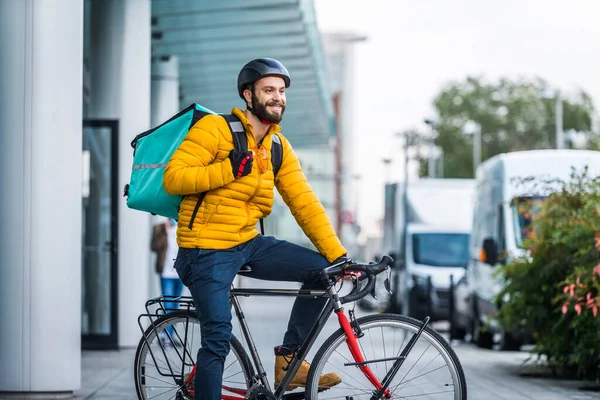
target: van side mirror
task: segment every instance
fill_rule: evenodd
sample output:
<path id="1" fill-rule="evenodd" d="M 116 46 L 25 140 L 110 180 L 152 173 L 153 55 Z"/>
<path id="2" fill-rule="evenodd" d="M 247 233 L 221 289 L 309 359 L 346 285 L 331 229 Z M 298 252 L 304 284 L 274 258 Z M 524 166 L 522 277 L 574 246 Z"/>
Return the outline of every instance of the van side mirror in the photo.
<path id="1" fill-rule="evenodd" d="M 484 239 L 480 255 L 480 259 L 481 261 L 493 266 L 498 262 L 498 251 L 497 244 L 493 238 Z"/>

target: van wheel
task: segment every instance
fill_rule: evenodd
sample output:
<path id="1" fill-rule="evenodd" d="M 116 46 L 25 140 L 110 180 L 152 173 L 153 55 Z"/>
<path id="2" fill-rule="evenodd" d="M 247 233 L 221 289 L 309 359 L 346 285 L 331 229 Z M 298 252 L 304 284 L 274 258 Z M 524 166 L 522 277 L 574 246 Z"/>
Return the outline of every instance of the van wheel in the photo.
<path id="1" fill-rule="evenodd" d="M 467 332 L 466 328 L 464 326 L 460 326 L 456 320 L 456 311 L 454 308 L 449 310 L 449 331 L 450 340 L 464 340 Z M 450 291 L 450 297 L 455 295 Z M 454 304 L 454 301 L 451 302 Z"/>
<path id="2" fill-rule="evenodd" d="M 493 347 L 493 336 L 491 333 L 487 332 L 483 332 L 479 331 L 475 339 L 475 343 L 478 347 L 486 349 L 492 349 Z"/>
<path id="3" fill-rule="evenodd" d="M 473 335 L 474 337 L 474 341 L 477 346 L 478 347 L 486 349 L 492 349 L 494 344 L 493 338 L 493 334 L 483 329 L 482 325 L 478 317 L 475 320 L 475 327 Z"/>
<path id="4" fill-rule="evenodd" d="M 402 302 L 396 305 L 392 305 L 391 303 L 389 303 L 386 308 L 385 311 L 387 313 L 402 314 L 403 308 Z"/>
<path id="5" fill-rule="evenodd" d="M 410 295 L 408 299 L 406 302 L 406 306 L 403 310 L 403 315 L 405 315 L 419 320 L 423 320 L 425 317 L 425 315 L 420 315 L 424 313 L 420 312 L 419 311 L 415 305 L 414 300 L 410 298 Z"/>
<path id="6" fill-rule="evenodd" d="M 450 339 L 453 340 L 464 340 L 466 335 L 466 331 L 464 328 L 454 327 L 456 328 L 451 328 L 450 333 Z"/>
<path id="7" fill-rule="evenodd" d="M 502 335 L 501 334 L 500 350 L 507 351 L 519 351 L 521 346 L 521 343 L 516 339 L 508 332 L 504 331 Z"/>
<path id="8" fill-rule="evenodd" d="M 475 298 L 473 305 L 472 335 L 473 337 L 472 339 L 476 346 L 481 348 L 488 349 L 492 349 L 494 344 L 493 338 L 493 334 L 485 329 L 481 322 L 478 311 L 477 303 Z"/>
<path id="9" fill-rule="evenodd" d="M 395 297 L 394 298 L 390 297 L 390 299 L 389 300 L 385 306 L 385 312 L 388 313 L 402 314 L 403 310 L 403 303 L 400 301 Z M 391 296 L 396 296 L 394 292 L 394 295 Z"/>

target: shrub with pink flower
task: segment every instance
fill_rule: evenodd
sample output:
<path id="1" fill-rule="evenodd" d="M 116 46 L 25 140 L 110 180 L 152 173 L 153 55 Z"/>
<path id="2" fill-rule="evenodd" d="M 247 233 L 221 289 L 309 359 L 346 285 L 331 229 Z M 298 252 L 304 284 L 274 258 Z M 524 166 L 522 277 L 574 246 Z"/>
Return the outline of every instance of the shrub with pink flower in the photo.
<path id="1" fill-rule="evenodd" d="M 590 309 L 594 317 L 597 317 L 600 306 L 600 296 L 592 294 L 592 291 L 588 291 L 588 287 L 580 282 L 581 277 L 577 277 L 577 283 L 564 286 L 563 291 L 565 295 L 565 299 L 561 310 L 563 314 L 568 314 L 570 307 L 580 316 L 583 310 Z M 593 268 L 592 281 L 597 280 L 596 274 L 600 278 L 600 264 Z M 593 292 L 598 293 L 597 289 Z"/>
<path id="2" fill-rule="evenodd" d="M 574 171 L 570 181 L 560 183 L 560 188 L 548 198 L 539 217 L 535 219 L 533 228 L 536 233 L 526 244 L 530 256 L 517 259 L 499 269 L 498 276 L 506 283 L 497 300 L 504 300 L 498 316 L 501 322 L 508 327 L 521 327 L 529 331 L 535 339 L 534 353 L 545 357 L 549 366 L 559 375 L 600 380 L 600 192 L 600 178 L 590 177 L 586 171 L 579 173 Z"/>

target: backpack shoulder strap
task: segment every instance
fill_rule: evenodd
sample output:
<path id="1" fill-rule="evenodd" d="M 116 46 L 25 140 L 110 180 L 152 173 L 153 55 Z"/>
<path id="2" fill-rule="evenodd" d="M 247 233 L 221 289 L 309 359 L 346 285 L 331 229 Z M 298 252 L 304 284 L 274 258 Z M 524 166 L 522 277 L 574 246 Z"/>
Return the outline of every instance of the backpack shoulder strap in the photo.
<path id="1" fill-rule="evenodd" d="M 243 125 L 239 119 L 239 118 L 232 114 L 222 114 L 222 116 L 227 122 L 231 132 L 235 148 L 246 151 L 248 147 L 247 139 Z M 274 176 L 276 176 L 281 166 L 283 158 L 283 150 L 281 140 L 278 134 L 274 133 L 272 138 L 271 157 L 271 164 L 272 162 Z"/>
<path id="2" fill-rule="evenodd" d="M 248 146 L 247 139 L 243 125 L 239 119 L 235 115 L 229 114 L 220 114 L 227 122 L 232 135 L 233 140 L 235 148 L 247 151 Z M 200 193 L 196 204 L 192 214 L 190 222 L 188 227 L 191 231 L 196 216 L 202 202 L 207 192 Z"/>
<path id="3" fill-rule="evenodd" d="M 221 114 L 223 118 L 227 121 L 229 128 L 231 132 L 235 148 L 239 150 L 247 151 L 248 147 L 247 139 L 244 127 L 239 118 L 232 114 Z"/>
<path id="4" fill-rule="evenodd" d="M 274 176 L 276 176 L 282 164 L 283 158 L 283 150 L 282 146 L 281 139 L 277 133 L 272 135 L 271 158 Z"/>

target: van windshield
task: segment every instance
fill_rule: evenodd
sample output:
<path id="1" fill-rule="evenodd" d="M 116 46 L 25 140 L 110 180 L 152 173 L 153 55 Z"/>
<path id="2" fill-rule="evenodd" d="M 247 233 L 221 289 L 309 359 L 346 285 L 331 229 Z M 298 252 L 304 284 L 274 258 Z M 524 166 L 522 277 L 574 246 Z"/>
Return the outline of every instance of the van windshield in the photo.
<path id="1" fill-rule="evenodd" d="M 515 232 L 516 243 L 519 248 L 523 248 L 523 242 L 534 237 L 533 222 L 535 218 L 539 215 L 547 198 L 546 196 L 526 196 L 514 198 L 511 204 L 512 213 Z"/>
<path id="2" fill-rule="evenodd" d="M 413 258 L 415 263 L 432 266 L 449 267 L 463 267 L 467 265 L 469 254 L 469 235 L 456 233 L 418 233 L 413 235 Z"/>

